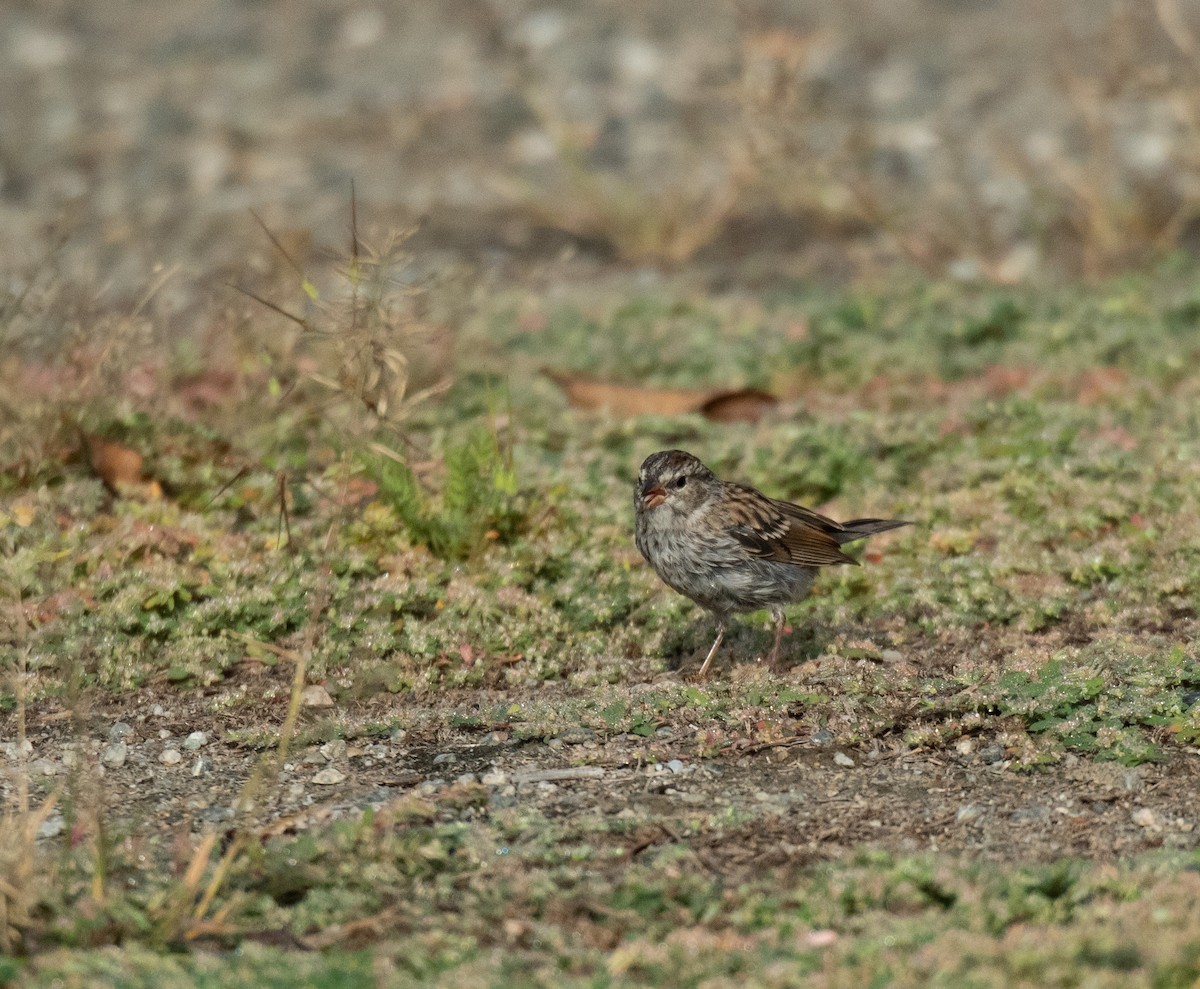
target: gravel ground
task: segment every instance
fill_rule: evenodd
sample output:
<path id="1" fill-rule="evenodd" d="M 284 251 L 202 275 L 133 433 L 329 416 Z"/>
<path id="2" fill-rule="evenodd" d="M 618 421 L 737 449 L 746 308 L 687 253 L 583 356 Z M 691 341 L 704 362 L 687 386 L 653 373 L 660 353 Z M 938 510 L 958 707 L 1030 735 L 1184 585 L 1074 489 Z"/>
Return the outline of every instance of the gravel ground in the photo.
<path id="1" fill-rule="evenodd" d="M 465 808 L 466 817 L 516 805 L 564 822 L 620 815 L 656 820 L 664 828 L 663 841 L 685 839 L 716 873 L 745 878 L 764 865 L 841 858 L 866 845 L 908 854 L 932 850 L 1010 862 L 1052 861 L 1067 855 L 1110 861 L 1150 849 L 1198 847 L 1194 793 L 1200 782 L 1197 760 L 1178 750 L 1163 764 L 1131 768 L 1068 757 L 1062 765 L 1034 773 L 1013 770 L 1000 746 L 964 737 L 953 754 L 933 754 L 873 741 L 864 750 L 837 748 L 823 733 L 697 762 L 687 725 L 662 726 L 653 738 L 570 729 L 556 738 L 521 739 L 504 730 L 400 729 L 379 737 L 310 745 L 291 752 L 282 773 L 264 784 L 248 813 L 236 809 L 261 754 L 228 739 L 277 726 L 282 702 L 215 718 L 220 699 L 202 692 L 144 689 L 136 696 L 99 701 L 78 720 L 51 705 L 40 705 L 30 718 L 28 762 L 36 790 L 47 791 L 75 772 L 101 795 L 112 826 L 155 855 L 167 857 L 179 838 L 246 824 L 266 836 L 300 831 L 411 795 L 430 797 L 451 787 L 483 786 L 486 806 Z M 347 713 L 308 707 L 302 725 L 320 716 L 350 714 L 358 721 L 448 724 L 452 707 L 416 712 L 411 703 L 398 711 L 392 699 L 378 699 Z M 470 700 L 485 707 L 530 700 L 518 693 L 473 694 Z M 697 821 L 720 819 L 723 810 L 753 823 L 711 830 Z M 16 742 L 0 749 L 0 760 L 11 770 L 17 765 Z M 41 826 L 50 837 L 66 826 L 57 813 Z M 562 688 L 544 684 L 536 693 L 543 704 Z M 287 671 L 249 674 L 252 678 L 277 677 L 284 687 Z M 236 692 L 243 673 L 219 688 Z M 11 771 L 0 787 L 12 786 Z"/>
<path id="2" fill-rule="evenodd" d="M 732 19 L 725 1 L 546 5 L 462 0 L 448 4 L 206 0 L 171 3 L 28 0 L 0 5 L 0 275 L 17 291 L 30 264 L 65 236 L 56 264 L 66 282 L 107 305 L 133 305 L 160 272 L 176 271 L 157 294 L 163 323 L 184 332 L 206 325 L 231 273 L 271 253 L 247 211 L 259 210 L 273 230 L 344 243 L 351 180 L 355 181 L 365 225 L 385 226 L 425 215 L 424 247 L 486 267 L 580 251 L 602 266 L 612 252 L 581 237 L 542 237 L 538 190 L 570 190 L 567 133 L 588 169 L 649 187 L 711 175 L 719 185 L 734 160 L 713 134 L 728 134 L 729 86 L 742 84 L 755 56 L 779 43 L 820 103 L 822 121 L 870 120 L 877 133 L 879 170 L 927 184 L 952 166 L 946 127 L 968 128 L 982 149 L 1000 134 L 1034 158 L 1071 150 L 1079 120 L 1057 80 L 1064 36 L 1085 53 L 1109 27 L 1088 6 L 1016 0 L 900 0 L 888 2 L 762 4 Z M 833 856 L 864 840 L 902 849 L 955 848 L 1012 860 L 1080 854 L 1104 858 L 1159 846 L 1195 847 L 1196 762 L 1177 753 L 1164 765 L 1130 770 L 1078 761 L 1038 775 L 1011 772 L 988 746 L 937 759 L 917 751 L 832 751 L 818 740 L 695 765 L 672 753 L 670 736 L 655 740 L 662 757 L 643 765 L 644 739 L 587 737 L 521 742 L 448 730 L 298 750 L 260 805 L 261 828 L 296 828 L 410 791 L 475 782 L 494 804 L 529 799 L 550 814 L 615 813 L 649 801 L 704 853 L 749 870 L 760 856 Z M 279 708 L 213 717 L 209 698 L 147 688 L 134 697 L 102 699 L 80 717 L 46 705 L 31 713 L 31 769 L 48 786 L 77 765 L 93 769 L 111 807 L 127 812 L 132 826 L 160 836 L 225 823 L 259 753 L 229 742 L 229 733 L 278 726 Z M 1188 180 L 1169 166 L 1186 138 L 1156 103 L 1124 100 L 1118 91 L 1102 102 L 1115 121 L 1113 159 L 1122 174 Z M 762 821 L 735 842 L 686 831 L 691 808 L 723 804 L 764 807 Z M 979 164 L 996 213 L 1020 216 L 1030 188 L 1000 170 L 1004 147 Z M 762 229 L 744 226 L 717 238 L 706 263 L 718 267 L 739 259 Z M 811 237 L 771 243 L 804 254 Z M 1161 31 L 1144 60 L 1171 49 Z M 386 721 L 392 700 L 378 699 L 370 713 Z"/>
<path id="3" fill-rule="evenodd" d="M 1021 250 L 1009 258 L 1015 276 L 1032 270 L 1039 248 L 1020 238 L 1031 195 L 1029 178 L 1003 164 L 1017 154 L 1035 166 L 1080 149 L 1080 117 L 1062 77 L 1113 69 L 1104 53 L 1123 23 L 1092 6 L 1017 0 L 863 0 L 835 6 L 810 0 L 742 5 L 735 19 L 724 0 L 545 5 L 504 0 L 459 0 L 451 4 L 208 0 L 173 2 L 24 0 L 0 8 L 0 228 L 7 243 L 3 268 L 20 272 L 65 236 L 58 263 L 67 279 L 114 301 L 138 298 L 163 266 L 179 270 L 161 292 L 173 312 L 193 311 L 199 324 L 230 268 L 251 263 L 263 240 L 246 210 L 259 209 L 274 229 L 310 231 L 319 243 L 344 243 L 351 180 L 355 181 L 364 219 L 385 226 L 426 217 L 426 243 L 486 264 L 562 250 L 563 239 L 539 237 L 540 224 L 572 228 L 573 168 L 618 178 L 663 203 L 683 187 L 736 183 L 741 151 L 753 142 L 738 118 L 781 66 L 804 91 L 806 154 L 829 154 L 851 126 L 870 127 L 874 174 L 929 191 L 960 166 L 974 171 L 980 206 Z M 1192 180 L 1175 160 L 1192 135 L 1171 115 L 1169 91 L 1156 100 L 1117 88 L 1098 104 L 1112 129 L 1109 165 L 1131 181 L 1156 182 L 1166 192 Z M 802 254 L 831 233 L 756 224 L 734 215 L 709 254 L 710 263 L 733 263 L 755 247 Z M 1148 11 L 1124 12 L 1147 71 L 1177 53 Z M 1200 11 L 1200 0 L 1182 0 L 1184 22 Z M 802 170 L 783 174 L 782 185 L 801 183 Z"/>

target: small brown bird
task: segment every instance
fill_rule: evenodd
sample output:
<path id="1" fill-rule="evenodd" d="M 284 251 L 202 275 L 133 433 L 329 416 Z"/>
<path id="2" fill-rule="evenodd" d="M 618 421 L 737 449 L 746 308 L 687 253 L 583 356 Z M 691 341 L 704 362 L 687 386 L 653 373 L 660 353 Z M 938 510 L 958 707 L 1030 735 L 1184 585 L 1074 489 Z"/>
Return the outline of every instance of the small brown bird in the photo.
<path id="1" fill-rule="evenodd" d="M 801 506 L 768 497 L 752 487 L 723 481 L 691 454 L 679 449 L 654 453 L 642 463 L 634 495 L 635 539 L 638 549 L 667 585 L 715 615 L 718 634 L 699 671 L 704 676 L 724 637 L 729 615 L 769 608 L 774 618 L 775 639 L 768 661 L 773 669 L 778 661 L 784 625 L 784 607 L 806 597 L 820 566 L 856 564 L 839 546 L 912 523 L 903 520 L 859 519 L 840 523 Z"/>

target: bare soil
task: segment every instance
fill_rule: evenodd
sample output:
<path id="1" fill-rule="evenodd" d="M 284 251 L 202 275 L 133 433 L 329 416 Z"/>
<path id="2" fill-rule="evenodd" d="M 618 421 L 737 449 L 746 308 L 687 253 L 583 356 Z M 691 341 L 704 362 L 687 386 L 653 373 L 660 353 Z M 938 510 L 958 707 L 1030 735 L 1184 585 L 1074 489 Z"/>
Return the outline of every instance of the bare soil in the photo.
<path id="1" fill-rule="evenodd" d="M 1130 767 L 1067 756 L 1061 763 L 1034 770 L 1011 767 L 1001 747 L 973 737 L 961 740 L 956 751 L 924 752 L 884 738 L 861 749 L 837 748 L 822 733 L 694 760 L 693 729 L 683 723 L 662 725 L 651 738 L 620 733 L 607 737 L 582 729 L 555 739 L 521 739 L 511 731 L 450 728 L 451 713 L 528 701 L 532 694 L 520 691 L 456 691 L 432 709 L 389 694 L 358 704 L 350 714 L 356 723 L 394 723 L 396 718 L 422 725 L 400 736 L 356 739 L 327 759 L 318 743 L 294 748 L 278 778 L 267 778 L 245 817 L 233 811 L 263 753 L 227 740 L 273 729 L 283 720 L 290 671 L 285 665 L 235 674 L 219 690 L 237 689 L 242 681 L 257 695 L 275 680 L 281 698 L 214 716 L 209 692 L 152 686 L 127 696 L 99 696 L 75 715 L 53 704 L 38 704 L 28 718 L 34 757 L 63 769 L 64 755 L 74 748 L 88 755 L 76 764 L 91 765 L 114 825 L 163 855 L 177 842 L 209 828 L 232 829 L 236 822 L 269 836 L 300 831 L 411 795 L 429 795 L 454 785 L 484 785 L 489 808 L 528 807 L 567 826 L 576 819 L 638 814 L 656 824 L 596 839 L 623 842 L 631 857 L 656 844 L 684 841 L 707 869 L 736 882 L 765 867 L 840 858 L 870 846 L 907 854 L 934 850 L 1011 863 L 1050 861 L 1067 856 L 1106 861 L 1165 846 L 1190 850 L 1198 845 L 1192 822 L 1200 772 L 1195 759 L 1176 749 L 1163 764 Z M 111 727 L 120 722 L 131 727 L 125 765 L 103 769 L 97 761 Z M 158 754 L 200 729 L 210 740 L 174 766 L 161 765 Z M 536 699 L 543 704 L 579 691 L 549 683 L 536 689 Z M 335 784 L 319 784 L 313 778 L 330 767 L 345 775 Z M 301 732 L 325 713 L 308 710 L 302 717 Z M 12 718 L 3 725 L 4 737 L 14 737 Z"/>

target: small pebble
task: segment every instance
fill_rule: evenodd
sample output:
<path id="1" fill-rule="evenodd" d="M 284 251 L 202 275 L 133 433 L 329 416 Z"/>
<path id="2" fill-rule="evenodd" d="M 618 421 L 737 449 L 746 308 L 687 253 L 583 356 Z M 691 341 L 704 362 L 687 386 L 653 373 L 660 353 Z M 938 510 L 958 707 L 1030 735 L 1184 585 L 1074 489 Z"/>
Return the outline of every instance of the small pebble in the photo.
<path id="1" fill-rule="evenodd" d="M 561 733 L 559 739 L 562 743 L 572 745 L 585 743 L 596 739 L 596 733 L 592 730 L 583 726 L 574 726 Z"/>
<path id="2" fill-rule="evenodd" d="M 165 711 L 162 705 L 155 704 L 152 709 L 152 715 L 156 717 L 162 717 L 165 715 Z"/>
<path id="3" fill-rule="evenodd" d="M 341 782 L 346 778 L 346 774 L 339 770 L 333 767 L 327 767 L 314 775 L 312 781 L 314 784 L 323 785 L 333 785 Z"/>
<path id="4" fill-rule="evenodd" d="M 966 756 L 974 752 L 976 747 L 975 740 L 971 738 L 963 738 L 957 741 L 955 748 L 958 754 Z"/>
<path id="5" fill-rule="evenodd" d="M 1121 784 L 1123 789 L 1128 792 L 1135 792 L 1144 789 L 1145 785 L 1144 773 L 1140 767 L 1134 767 L 1123 771 L 1121 778 Z"/>
<path id="6" fill-rule="evenodd" d="M 65 827 L 64 819 L 61 814 L 53 814 L 39 825 L 37 834 L 39 838 L 51 838 L 61 834 Z"/>
<path id="7" fill-rule="evenodd" d="M 982 814 L 981 808 L 973 804 L 966 804 L 961 806 L 956 813 L 955 819 L 956 823 L 963 824 L 971 823 L 979 818 Z"/>
<path id="8" fill-rule="evenodd" d="M 403 742 L 407 737 L 408 732 L 403 729 L 395 729 L 390 736 L 390 741 L 393 743 Z"/>
<path id="9" fill-rule="evenodd" d="M 479 781 L 474 773 L 467 772 L 456 777 L 455 782 L 461 784 L 473 784 Z"/>
<path id="10" fill-rule="evenodd" d="M 208 740 L 206 734 L 201 731 L 194 731 L 187 736 L 183 743 L 183 748 L 190 751 L 194 751 L 206 745 Z"/>
<path id="11" fill-rule="evenodd" d="M 159 760 L 163 765 L 171 766 L 179 764 L 182 760 L 182 755 L 180 751 L 174 748 L 168 748 L 163 750 L 159 756 Z"/>
<path id="12" fill-rule="evenodd" d="M 807 944 L 812 947 L 827 947 L 837 942 L 839 936 L 837 932 L 829 929 L 820 929 L 809 932 L 806 937 Z"/>
<path id="13" fill-rule="evenodd" d="M 25 739 L 19 746 L 14 742 L 9 742 L 4 744 L 3 749 L 6 758 L 13 760 L 19 759 L 22 752 L 27 755 L 33 751 L 33 747 L 32 743 L 29 739 Z"/>
<path id="14" fill-rule="evenodd" d="M 442 753 L 435 756 L 432 760 L 432 764 L 436 765 L 452 763 L 457 761 L 457 756 L 453 753 Z"/>
<path id="15" fill-rule="evenodd" d="M 1139 807 L 1132 812 L 1132 819 L 1134 823 L 1141 827 L 1154 831 L 1158 831 L 1162 830 L 1162 825 L 1154 811 L 1149 808 L 1143 807 Z"/>
<path id="16" fill-rule="evenodd" d="M 557 750 L 564 748 L 565 744 L 561 738 L 556 737 L 548 740 L 546 743 L 549 748 Z"/>
<path id="17" fill-rule="evenodd" d="M 118 768 L 124 765 L 126 761 L 128 753 L 128 747 L 126 743 L 122 741 L 116 741 L 105 747 L 101 754 L 100 760 L 103 765 L 109 768 Z"/>
<path id="18" fill-rule="evenodd" d="M 159 740 L 165 740 L 172 737 L 172 733 L 165 729 L 160 729 L 158 734 Z"/>
<path id="19" fill-rule="evenodd" d="M 486 734 L 481 741 L 481 744 L 488 745 L 501 744 L 505 743 L 509 740 L 510 736 L 509 732 L 502 730 L 495 730 Z"/>
<path id="20" fill-rule="evenodd" d="M 881 661 L 888 664 L 895 664 L 903 661 L 903 654 L 899 651 L 895 649 L 883 649 L 880 655 Z"/>
<path id="21" fill-rule="evenodd" d="M 422 796 L 430 796 L 436 793 L 440 787 L 441 783 L 437 781 L 430 780 L 420 784 L 417 788 L 417 793 Z"/>
<path id="22" fill-rule="evenodd" d="M 198 755 L 193 765 L 191 773 L 193 777 L 198 777 L 208 770 L 209 764 L 207 760 L 202 756 Z"/>
<path id="23" fill-rule="evenodd" d="M 833 734 L 828 728 L 820 728 L 812 734 L 810 741 L 816 745 L 828 745 L 832 743 L 833 739 Z"/>
<path id="24" fill-rule="evenodd" d="M 666 763 L 666 766 L 669 771 L 676 774 L 683 772 L 686 768 L 685 764 L 680 759 L 672 759 Z"/>
<path id="25" fill-rule="evenodd" d="M 52 760 L 43 758 L 30 760 L 27 767 L 30 774 L 35 775 L 53 776 L 62 772 L 63 767 Z"/>
<path id="26" fill-rule="evenodd" d="M 509 782 L 509 775 L 503 771 L 496 768 L 492 768 L 482 775 L 480 780 L 484 785 L 491 786 L 503 786 Z"/>
<path id="27" fill-rule="evenodd" d="M 320 685 L 310 685 L 301 692 L 301 703 L 303 707 L 318 708 L 329 708 L 334 706 L 334 701 L 325 687 Z"/>
<path id="28" fill-rule="evenodd" d="M 995 764 L 1004 761 L 1004 752 L 1002 747 L 998 745 L 991 745 L 981 750 L 979 754 L 980 760 L 986 764 Z"/>
<path id="29" fill-rule="evenodd" d="M 347 753 L 347 742 L 343 739 L 334 739 L 320 746 L 320 752 L 327 762 L 333 762 L 345 757 Z"/>
<path id="30" fill-rule="evenodd" d="M 855 764 L 854 760 L 840 751 L 838 751 L 833 755 L 833 760 L 837 765 L 848 768 L 853 768 Z"/>
<path id="31" fill-rule="evenodd" d="M 122 722 L 116 722 L 109 730 L 109 738 L 113 741 L 117 741 L 128 737 L 133 734 L 133 729 L 128 723 Z"/>

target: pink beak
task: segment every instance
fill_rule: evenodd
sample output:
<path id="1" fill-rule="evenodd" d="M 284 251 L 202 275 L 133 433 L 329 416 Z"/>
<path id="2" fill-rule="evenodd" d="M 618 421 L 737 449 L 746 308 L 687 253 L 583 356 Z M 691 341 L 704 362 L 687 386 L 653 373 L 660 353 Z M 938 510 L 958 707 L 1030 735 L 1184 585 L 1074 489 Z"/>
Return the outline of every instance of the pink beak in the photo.
<path id="1" fill-rule="evenodd" d="M 665 501 L 667 496 L 665 491 L 660 485 L 656 485 L 642 492 L 642 502 L 643 508 L 649 510 L 657 507 Z"/>

